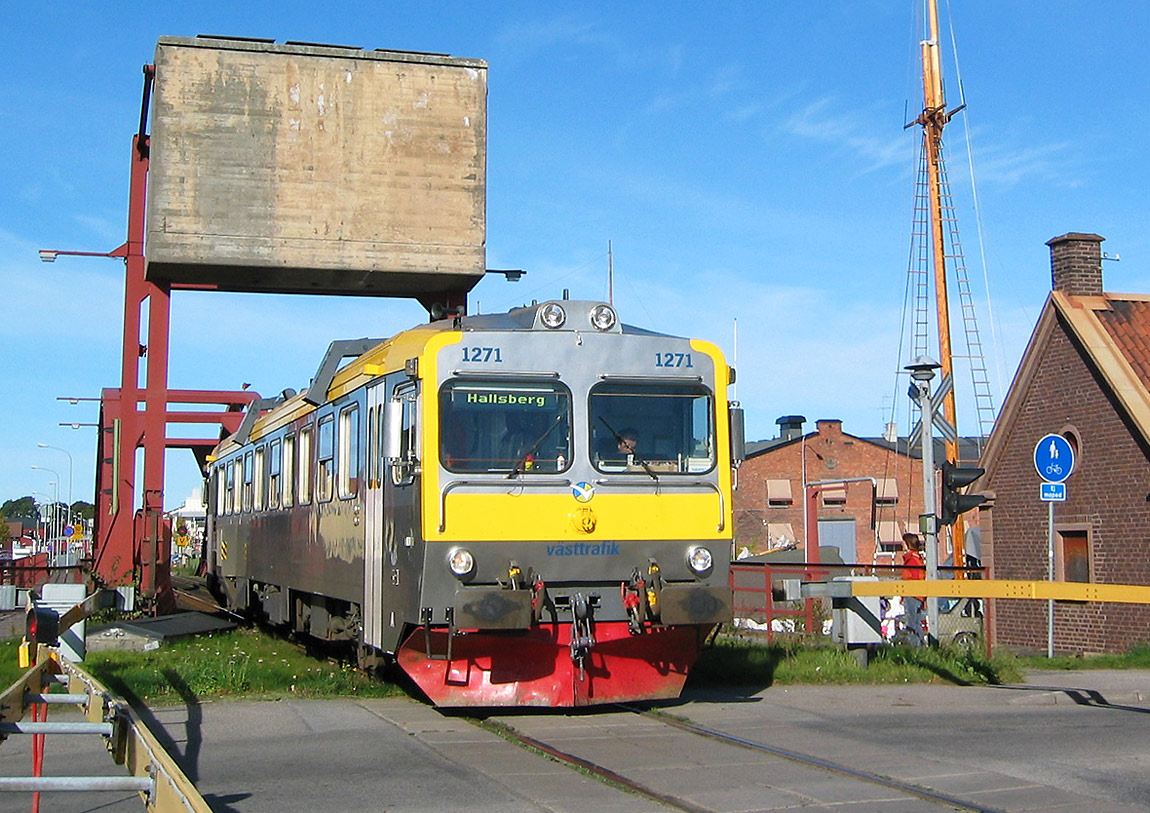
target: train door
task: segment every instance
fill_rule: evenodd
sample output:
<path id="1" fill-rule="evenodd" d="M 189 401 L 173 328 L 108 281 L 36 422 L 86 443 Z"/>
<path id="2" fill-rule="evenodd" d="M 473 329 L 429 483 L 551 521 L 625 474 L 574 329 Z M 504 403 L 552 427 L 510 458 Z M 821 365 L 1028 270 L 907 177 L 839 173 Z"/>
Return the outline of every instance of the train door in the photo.
<path id="1" fill-rule="evenodd" d="M 364 497 L 365 515 L 364 586 L 363 604 L 364 644 L 378 648 L 382 648 L 383 580 L 385 545 L 384 511 L 383 507 L 384 493 L 383 483 L 387 473 L 381 454 L 386 396 L 385 385 L 381 382 L 367 389 L 367 415 L 365 484 L 366 488 Z"/>
<path id="2" fill-rule="evenodd" d="M 419 483 L 420 479 L 418 385 L 401 373 L 388 380 L 394 385 L 388 402 L 383 408 L 384 419 L 381 425 L 381 474 L 382 486 L 383 566 L 380 585 L 382 650 L 396 652 L 407 625 L 418 622 L 420 578 L 422 567 L 423 545 L 419 520 Z"/>

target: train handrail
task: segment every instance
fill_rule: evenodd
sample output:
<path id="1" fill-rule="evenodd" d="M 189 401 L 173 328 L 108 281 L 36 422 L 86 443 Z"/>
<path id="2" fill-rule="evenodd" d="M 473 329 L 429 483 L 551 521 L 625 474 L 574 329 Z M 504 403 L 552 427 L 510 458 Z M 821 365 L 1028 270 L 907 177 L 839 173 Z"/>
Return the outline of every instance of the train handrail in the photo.
<path id="1" fill-rule="evenodd" d="M 559 487 L 570 488 L 574 481 L 567 479 L 525 480 L 521 476 L 513 481 L 509 481 L 502 473 L 499 479 L 483 480 L 455 480 L 444 486 L 441 490 L 439 505 L 439 519 L 438 532 L 444 533 L 446 525 L 446 502 L 447 494 L 459 487 L 496 487 L 513 491 L 527 487 Z"/>

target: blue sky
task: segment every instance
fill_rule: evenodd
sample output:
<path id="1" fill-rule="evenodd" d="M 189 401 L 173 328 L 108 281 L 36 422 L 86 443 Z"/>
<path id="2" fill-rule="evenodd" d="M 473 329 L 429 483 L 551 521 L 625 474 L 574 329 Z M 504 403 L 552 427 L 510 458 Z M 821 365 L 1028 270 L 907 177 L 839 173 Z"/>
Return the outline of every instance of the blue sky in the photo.
<path id="1" fill-rule="evenodd" d="M 221 34 L 455 54 L 488 60 L 488 267 L 526 269 L 519 284 L 486 279 L 471 294 L 472 310 L 495 311 L 554 296 L 605 298 L 608 240 L 613 244 L 616 305 L 627 323 L 713 340 L 731 354 L 738 320 L 738 397 L 747 409 L 749 438 L 773 438 L 781 414 L 841 418 L 850 434 L 877 436 L 892 413 L 904 428 L 907 409 L 899 345 L 912 209 L 917 128 L 902 129 L 922 108 L 917 64 L 919 4 L 911 0 L 723 3 L 344 2 L 334 6 L 287 2 L 120 4 L 61 2 L 8 6 L 0 15 L 0 83 L 5 101 L 0 138 L 0 265 L 6 369 L 0 439 L 0 498 L 53 494 L 57 471 L 61 498 L 68 497 L 69 461 L 55 446 L 72 455 L 71 498 L 92 500 L 95 432 L 57 424 L 95 422 L 96 406 L 57 401 L 60 396 L 96 397 L 102 387 L 118 387 L 123 271 L 118 260 L 63 258 L 48 266 L 37 259 L 39 248 L 108 251 L 124 242 L 130 138 L 138 123 L 143 64 L 151 61 L 157 37 Z M 950 172 L 997 403 L 1011 379 L 1050 284 L 1047 239 L 1070 231 L 1099 232 L 1122 261 L 1104 264 L 1108 291 L 1150 292 L 1150 178 L 1146 150 L 1150 5 L 1053 0 L 1040 6 L 1016 0 L 974 0 L 943 8 L 948 103 L 960 103 L 948 31 L 953 23 L 967 109 L 946 130 Z M 170 386 L 231 390 L 246 382 L 264 395 L 305 386 L 331 339 L 387 335 L 426 318 L 413 301 L 174 293 Z M 178 505 L 198 482 L 190 453 L 170 453 L 166 505 Z M 984 244 L 973 208 L 965 133 L 970 132 Z M 993 312 L 986 308 L 982 253 Z"/>

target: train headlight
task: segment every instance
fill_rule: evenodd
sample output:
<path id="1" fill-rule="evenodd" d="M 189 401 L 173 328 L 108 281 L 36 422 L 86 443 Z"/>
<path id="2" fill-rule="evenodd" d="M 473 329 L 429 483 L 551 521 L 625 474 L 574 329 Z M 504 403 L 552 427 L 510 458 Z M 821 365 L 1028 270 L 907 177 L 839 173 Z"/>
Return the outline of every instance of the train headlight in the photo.
<path id="1" fill-rule="evenodd" d="M 617 316 L 614 310 L 610 306 L 603 304 L 598 304 L 591 309 L 590 316 L 590 322 L 595 329 L 602 331 L 606 331 L 611 329 L 616 324 Z"/>
<path id="2" fill-rule="evenodd" d="M 539 313 L 540 319 L 544 326 L 551 329 L 556 329 L 560 327 L 565 323 L 566 315 L 564 308 L 560 305 L 556 303 L 548 303 L 541 307 Z"/>
<path id="3" fill-rule="evenodd" d="M 699 576 L 704 576 L 710 573 L 713 567 L 713 557 L 711 552 L 707 548 L 700 546 L 693 546 L 687 550 L 687 564 L 691 571 Z"/>
<path id="4" fill-rule="evenodd" d="M 448 564 L 449 568 L 455 576 L 462 579 L 468 577 L 474 572 L 475 566 L 475 561 L 473 555 L 465 549 L 461 548 L 455 548 L 449 553 L 448 560 Z"/>

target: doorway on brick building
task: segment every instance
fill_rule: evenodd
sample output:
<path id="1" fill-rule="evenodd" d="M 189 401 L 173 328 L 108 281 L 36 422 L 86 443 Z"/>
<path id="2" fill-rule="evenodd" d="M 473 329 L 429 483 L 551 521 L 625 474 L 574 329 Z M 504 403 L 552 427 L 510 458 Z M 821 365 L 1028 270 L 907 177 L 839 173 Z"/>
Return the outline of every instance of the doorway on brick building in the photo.
<path id="1" fill-rule="evenodd" d="M 856 522 L 854 517 L 837 517 L 818 520 L 818 533 L 820 546 L 834 546 L 838 548 L 844 563 L 853 564 L 857 560 L 856 537 Z"/>

